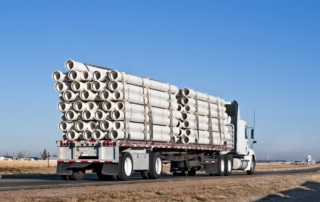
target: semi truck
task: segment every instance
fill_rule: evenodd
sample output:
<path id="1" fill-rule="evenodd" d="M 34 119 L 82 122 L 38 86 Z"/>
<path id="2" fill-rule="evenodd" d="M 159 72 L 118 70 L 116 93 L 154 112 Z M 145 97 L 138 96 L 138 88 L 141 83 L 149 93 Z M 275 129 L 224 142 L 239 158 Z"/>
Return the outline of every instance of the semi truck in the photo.
<path id="1" fill-rule="evenodd" d="M 209 175 L 226 176 L 231 175 L 232 170 L 242 170 L 249 175 L 255 174 L 256 157 L 255 153 L 250 145 L 256 143 L 254 139 L 254 129 L 248 126 L 246 122 L 241 119 L 239 106 L 237 101 L 224 102 L 222 107 L 229 120 L 226 124 L 228 136 L 228 141 L 222 137 L 221 121 L 218 117 L 216 124 L 218 129 L 214 132 L 213 122 L 209 116 L 212 113 L 209 101 L 209 115 L 203 117 L 198 109 L 200 100 L 195 102 L 196 109 L 192 114 L 195 118 L 189 120 L 188 124 L 194 125 L 193 129 L 195 137 L 200 137 L 201 132 L 199 123 L 199 119 L 205 117 L 209 117 L 206 129 L 208 143 L 204 143 L 196 140 L 189 142 L 177 140 L 172 131 L 175 128 L 172 126 L 173 108 L 172 102 L 176 102 L 177 93 L 174 99 L 169 98 L 169 108 L 160 110 L 167 110 L 171 118 L 168 125 L 171 131 L 162 130 L 164 136 L 170 138 L 167 140 L 160 140 L 156 138 L 157 119 L 164 118 L 159 115 L 155 116 L 157 106 L 153 106 L 149 103 L 152 92 L 148 90 L 146 97 L 147 99 L 143 101 L 144 108 L 148 108 L 143 115 L 145 121 L 141 123 L 143 127 L 140 132 L 143 137 L 139 139 L 132 137 L 134 136 L 132 120 L 124 115 L 122 131 L 123 138 L 111 138 L 112 131 L 110 129 L 102 135 L 109 138 L 84 138 L 83 130 L 77 138 L 66 138 L 65 132 L 62 140 L 55 141 L 58 149 L 57 174 L 65 180 L 81 180 L 84 178 L 86 171 L 90 170 L 95 173 L 100 180 L 119 180 L 123 181 L 130 180 L 133 173 L 140 173 L 142 178 L 147 179 L 155 179 L 160 178 L 163 172 L 163 163 L 170 163 L 170 172 L 175 176 L 194 176 L 199 171 L 203 171 Z M 63 113 L 63 124 L 71 126 L 64 132 L 72 131 L 70 129 L 75 127 L 75 121 L 80 119 L 82 113 L 78 114 L 76 118 L 70 118 L 70 114 L 65 117 L 67 112 L 62 109 Z M 76 69 L 79 71 L 92 72 L 96 72 L 89 68 L 95 68 L 100 75 L 101 71 L 100 67 L 78 63 L 74 61 L 67 61 L 66 66 L 70 68 L 78 65 L 87 67 L 83 70 Z M 58 83 L 62 81 L 67 85 L 69 90 L 73 80 L 64 76 L 69 74 L 58 74 L 55 71 L 54 78 Z M 74 106 L 79 96 L 70 96 L 75 98 L 67 100 L 66 96 L 62 96 L 62 105 L 70 105 Z M 99 106 L 104 102 L 96 93 L 92 100 L 98 100 Z M 116 121 L 112 120 L 109 113 L 104 119 L 110 119 L 113 125 Z M 130 79 L 127 79 L 122 85 L 130 85 Z M 219 144 L 214 137 L 214 133 L 218 135 Z M 108 69 L 106 75 L 111 74 L 113 70 Z M 130 104 L 130 100 L 124 97 L 123 100 Z M 89 81 L 83 78 L 80 82 L 85 83 Z M 94 79 L 89 79 L 91 86 Z M 123 93 L 127 93 L 128 98 L 128 91 L 123 90 Z M 131 106 L 139 107 L 140 106 L 132 104 Z M 85 123 L 89 123 L 88 117 Z M 65 90 L 60 89 L 63 94 Z M 102 130 L 100 125 L 98 131 Z M 102 80 L 105 83 L 111 82 Z M 181 136 L 181 132 L 176 136 Z M 191 120 L 195 121 L 190 123 Z"/>

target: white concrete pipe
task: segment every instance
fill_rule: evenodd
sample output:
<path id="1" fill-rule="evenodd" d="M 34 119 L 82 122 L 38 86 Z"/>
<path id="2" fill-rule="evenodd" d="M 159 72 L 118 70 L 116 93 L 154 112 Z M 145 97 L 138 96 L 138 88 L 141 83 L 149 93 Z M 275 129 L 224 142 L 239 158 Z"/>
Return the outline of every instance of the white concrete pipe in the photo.
<path id="1" fill-rule="evenodd" d="M 74 80 L 71 84 L 71 89 L 76 92 L 84 90 L 91 90 L 92 83 L 90 82 L 83 82 L 75 80 L 75 82 Z"/>
<path id="2" fill-rule="evenodd" d="M 86 71 L 94 72 L 95 71 L 100 71 L 102 72 L 111 71 L 104 67 L 101 67 L 93 65 L 86 64 L 74 61 L 75 60 L 67 60 L 65 64 L 65 68 L 68 70 Z"/>
<path id="3" fill-rule="evenodd" d="M 62 82 L 67 81 L 69 80 L 66 74 L 59 71 L 55 71 L 54 73 L 53 71 L 52 78 L 53 80 L 57 82 Z"/>
<path id="4" fill-rule="evenodd" d="M 146 107 L 143 105 L 129 103 L 121 101 L 118 101 L 115 105 L 115 109 L 122 111 L 130 112 L 135 113 L 146 113 L 148 112 L 147 107 Z"/>
<path id="5" fill-rule="evenodd" d="M 56 82 L 55 85 L 55 90 L 58 92 L 63 92 L 69 89 L 69 85 L 64 82 Z"/>
<path id="6" fill-rule="evenodd" d="M 81 115 L 82 119 L 87 121 L 91 120 L 95 120 L 95 111 L 87 110 L 86 110 L 82 112 Z"/>
<path id="7" fill-rule="evenodd" d="M 98 93 L 88 90 L 82 90 L 80 93 L 80 98 L 85 101 L 95 101 L 100 99 L 98 98 L 100 98 Z"/>
<path id="8" fill-rule="evenodd" d="M 70 110 L 65 113 L 65 117 L 66 119 L 71 121 L 80 119 L 81 118 L 80 113 L 76 112 L 72 110 Z"/>
<path id="9" fill-rule="evenodd" d="M 145 140 L 145 134 L 141 132 L 134 132 L 136 131 L 130 132 L 130 136 L 129 134 L 125 134 L 125 132 L 121 130 L 112 130 L 109 135 L 110 139 L 114 140 L 129 139 L 129 135 L 131 140 L 137 140 L 141 141 Z M 147 136 L 146 140 L 150 140 L 150 134 L 147 133 L 146 136 Z"/>
<path id="10" fill-rule="evenodd" d="M 197 129 L 198 126 L 200 130 L 208 130 L 209 127 L 208 124 L 200 123 L 197 125 L 197 123 L 193 121 L 190 121 L 186 120 L 183 122 L 183 126 L 181 127 L 193 129 Z"/>
<path id="11" fill-rule="evenodd" d="M 92 73 L 87 71 L 80 71 L 73 70 L 69 71 L 67 75 L 70 80 L 75 81 L 73 80 L 82 81 L 92 81 L 93 79 Z"/>
<path id="12" fill-rule="evenodd" d="M 91 121 L 87 122 L 80 120 L 76 121 L 74 124 L 74 128 L 78 131 L 82 131 L 89 130 L 91 131 L 95 129 L 97 124 L 95 123 L 97 122 Z"/>
<path id="13" fill-rule="evenodd" d="M 78 132 L 74 130 L 69 130 L 71 131 L 67 131 L 66 134 L 66 138 L 69 140 L 75 140 L 79 139 L 79 138 L 81 134 L 81 133 Z"/>
<path id="14" fill-rule="evenodd" d="M 63 102 L 59 102 L 57 106 L 58 110 L 61 112 L 65 112 L 72 109 L 72 104 L 70 103 Z"/>
<path id="15" fill-rule="evenodd" d="M 81 100 L 79 100 L 75 101 L 72 105 L 73 109 L 78 112 L 80 112 L 88 109 L 88 103 L 80 101 Z"/>
<path id="16" fill-rule="evenodd" d="M 70 122 L 62 121 L 59 123 L 59 128 L 61 131 L 65 131 L 64 132 L 72 129 L 74 124 Z"/>
<path id="17" fill-rule="evenodd" d="M 108 76 L 111 81 L 123 81 L 127 83 L 135 85 L 142 86 L 143 82 L 143 79 L 140 77 L 124 73 L 125 72 L 121 72 L 114 70 L 113 70 L 109 72 Z"/>
<path id="18" fill-rule="evenodd" d="M 87 103 L 87 110 L 93 111 L 97 111 L 98 109 L 102 109 L 102 103 L 100 102 L 90 101 L 88 102 Z"/>
<path id="19" fill-rule="evenodd" d="M 95 120 L 103 121 L 104 120 L 109 120 L 113 119 L 111 117 L 111 112 L 106 112 L 102 110 L 98 110 L 96 111 L 94 116 Z"/>
<path id="20" fill-rule="evenodd" d="M 111 112 L 111 116 L 113 120 L 117 120 L 117 121 L 126 119 L 127 121 L 138 122 L 143 123 L 145 121 L 149 121 L 149 118 L 143 114 L 135 113 L 125 112 L 118 110 L 114 110 Z M 148 120 L 145 120 L 146 119 Z"/>
<path id="21" fill-rule="evenodd" d="M 86 131 L 83 131 L 83 139 L 86 140 L 91 140 L 92 138 L 92 131 L 88 130 L 84 130 Z"/>
<path id="22" fill-rule="evenodd" d="M 113 93 L 110 91 L 105 89 L 105 90 L 100 91 L 99 94 L 99 98 L 102 100 L 112 100 L 113 98 Z"/>
<path id="23" fill-rule="evenodd" d="M 176 86 L 165 83 L 164 83 L 157 81 L 146 78 L 143 78 L 143 83 L 145 87 L 160 91 L 171 93 L 173 93 L 173 94 L 178 92 L 179 90 Z"/>
<path id="24" fill-rule="evenodd" d="M 65 113 L 62 113 L 61 116 L 62 121 L 66 121 L 70 121 L 68 120 L 67 119 L 65 115 Z"/>
<path id="25" fill-rule="evenodd" d="M 161 142 L 170 142 L 171 138 L 172 137 L 168 134 L 158 134 L 154 133 L 153 136 L 152 141 Z"/>
<path id="26" fill-rule="evenodd" d="M 106 100 L 107 101 L 103 101 L 101 107 L 104 111 L 111 111 L 116 109 L 116 103 Z"/>
<path id="27" fill-rule="evenodd" d="M 146 89 L 138 86 L 128 84 L 124 84 L 118 81 L 112 81 L 108 82 L 108 89 L 110 89 L 112 91 L 125 91 L 127 93 L 133 94 L 144 95 Z"/>
<path id="28" fill-rule="evenodd" d="M 94 81 L 92 83 L 92 90 L 96 92 L 99 91 L 105 90 L 107 89 L 107 85 L 106 82 Z"/>
<path id="29" fill-rule="evenodd" d="M 147 98 L 142 96 L 143 95 L 134 94 L 130 93 L 125 95 L 125 97 L 124 98 L 124 93 L 120 91 L 115 91 L 113 94 L 112 100 L 119 101 L 127 101 L 132 102 L 138 104 L 146 104 L 147 102 Z"/>
<path id="30" fill-rule="evenodd" d="M 126 124 L 122 121 L 117 121 L 113 122 L 113 128 L 116 130 L 124 130 L 126 129 L 131 132 L 132 131 L 139 132 L 143 132 L 145 131 L 145 127 L 146 127 L 146 131 L 149 131 L 149 125 L 145 125 L 141 123 L 136 123 L 130 122 Z"/>
<path id="31" fill-rule="evenodd" d="M 108 71 L 105 72 L 101 71 L 94 71 L 93 74 L 93 79 L 94 81 L 107 82 L 109 80 L 107 75 L 108 73 Z"/>
<path id="32" fill-rule="evenodd" d="M 96 130 L 93 130 L 92 135 L 92 139 L 96 140 L 109 139 L 109 135 L 108 132 L 103 131 L 98 129 L 94 129 Z"/>
<path id="33" fill-rule="evenodd" d="M 63 92 L 62 95 L 62 96 L 65 101 L 70 101 L 68 102 L 74 101 L 79 98 L 79 93 L 76 93 L 70 90 L 67 90 Z"/>
<path id="34" fill-rule="evenodd" d="M 100 121 L 99 125 L 101 130 L 106 131 L 112 130 L 113 128 L 113 122 L 108 120 L 102 120 L 104 121 Z"/>
<path id="35" fill-rule="evenodd" d="M 198 121 L 202 123 L 208 123 L 208 117 L 204 116 L 200 116 L 200 114 L 198 117 L 196 115 L 183 112 L 181 114 L 183 120 L 186 120 L 195 122 L 197 121 L 197 117 L 198 118 Z"/>

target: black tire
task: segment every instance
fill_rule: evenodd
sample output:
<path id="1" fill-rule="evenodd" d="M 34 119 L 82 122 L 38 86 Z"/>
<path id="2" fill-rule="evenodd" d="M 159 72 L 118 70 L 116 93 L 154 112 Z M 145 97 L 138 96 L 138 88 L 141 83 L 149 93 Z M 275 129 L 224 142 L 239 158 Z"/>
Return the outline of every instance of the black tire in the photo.
<path id="1" fill-rule="evenodd" d="M 141 171 L 140 173 L 142 178 L 145 179 L 149 179 L 149 172 L 147 171 Z"/>
<path id="2" fill-rule="evenodd" d="M 116 177 L 121 181 L 126 181 L 130 179 L 133 169 L 133 161 L 131 156 L 130 153 L 123 153 L 121 158 L 120 165 L 119 175 Z"/>
<path id="3" fill-rule="evenodd" d="M 188 176 L 195 176 L 196 174 L 196 169 L 195 168 L 191 168 L 188 172 Z"/>
<path id="4" fill-rule="evenodd" d="M 80 169 L 78 170 L 73 170 L 72 174 L 68 177 L 72 180 L 80 181 L 83 180 L 85 174 L 85 170 Z"/>
<path id="5" fill-rule="evenodd" d="M 225 158 L 225 170 L 224 175 L 227 176 L 231 175 L 232 171 L 232 162 L 233 164 L 232 160 L 232 156 L 230 155 L 226 155 Z"/>
<path id="6" fill-rule="evenodd" d="M 225 166 L 225 157 L 224 155 L 220 155 L 218 158 L 218 173 L 215 175 L 219 176 L 223 176 L 225 173 L 225 169 L 226 171 Z"/>
<path id="7" fill-rule="evenodd" d="M 256 158 L 252 157 L 252 161 L 251 165 L 250 170 L 247 171 L 248 176 L 249 175 L 253 175 L 255 171 L 256 161 L 255 163 L 255 159 Z"/>
<path id="8" fill-rule="evenodd" d="M 61 175 L 61 178 L 64 180 L 70 180 L 70 176 L 68 175 Z"/>
<path id="9" fill-rule="evenodd" d="M 162 161 L 161 157 L 159 153 L 150 153 L 149 170 L 149 178 L 152 179 L 157 179 L 161 177 L 162 169 L 163 168 Z"/>

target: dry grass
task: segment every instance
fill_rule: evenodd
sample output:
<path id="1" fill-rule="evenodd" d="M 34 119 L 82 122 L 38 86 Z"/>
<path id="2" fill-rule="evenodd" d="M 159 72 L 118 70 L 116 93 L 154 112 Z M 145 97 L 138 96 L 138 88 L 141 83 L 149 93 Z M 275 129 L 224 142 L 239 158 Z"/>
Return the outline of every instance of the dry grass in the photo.
<path id="1" fill-rule="evenodd" d="M 1 201 L 14 202 L 21 201 L 28 202 L 53 201 L 51 202 L 62 201 L 82 201 L 80 202 L 105 201 L 238 201 L 320 201 L 320 172 L 316 173 L 309 173 L 289 175 L 257 175 L 238 178 L 232 178 L 228 177 L 220 178 L 213 177 L 209 179 L 193 178 L 184 178 L 180 181 L 154 181 L 131 184 L 118 184 L 102 186 L 72 187 L 64 188 L 46 189 L 24 190 L 0 192 Z M 270 164 L 257 164 L 257 171 L 279 170 L 302 169 L 314 167 L 320 167 L 319 165 L 292 165 L 276 163 Z M 38 172 L 36 169 L 43 170 L 47 164 L 34 162 L 30 162 L 23 164 L 21 170 L 25 172 Z M 165 172 L 169 172 L 169 166 L 168 164 L 163 167 Z M 11 162 L 11 165 L 17 166 L 17 162 Z M 0 168 L 5 167 L 0 161 Z M 5 168 L 9 168 L 10 162 Z"/>
<path id="2" fill-rule="evenodd" d="M 10 161 L 4 160 L 6 161 L 0 161 L 0 174 L 17 174 L 21 173 L 21 174 L 25 173 L 28 174 L 32 173 L 41 174 L 54 174 L 56 170 L 56 166 L 57 164 L 56 160 L 44 161 L 46 160 L 34 161 L 26 161 L 14 160 Z M 48 165 L 49 162 L 49 166 Z"/>

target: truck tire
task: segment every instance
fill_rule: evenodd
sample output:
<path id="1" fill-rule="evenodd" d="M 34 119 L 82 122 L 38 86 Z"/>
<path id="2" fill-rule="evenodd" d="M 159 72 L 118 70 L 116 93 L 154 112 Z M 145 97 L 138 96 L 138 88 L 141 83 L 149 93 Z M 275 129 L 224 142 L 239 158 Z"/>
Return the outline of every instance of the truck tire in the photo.
<path id="1" fill-rule="evenodd" d="M 255 159 L 256 158 L 252 157 L 252 161 L 251 165 L 250 170 L 247 171 L 248 176 L 249 175 L 253 175 L 255 171 L 255 166 L 256 164 Z"/>
<path id="2" fill-rule="evenodd" d="M 75 169 L 69 177 L 72 181 L 73 180 L 79 181 L 83 180 L 85 174 L 85 170 L 79 169 Z"/>
<path id="3" fill-rule="evenodd" d="M 129 180 L 133 170 L 133 161 L 131 156 L 130 153 L 124 152 L 126 153 L 123 153 L 121 158 L 120 165 L 119 175 L 117 176 L 120 181 L 125 181 Z"/>
<path id="4" fill-rule="evenodd" d="M 231 175 L 232 171 L 232 156 L 230 155 L 225 155 L 225 171 L 224 175 L 227 176 Z"/>
<path id="5" fill-rule="evenodd" d="M 226 168 L 224 167 L 226 167 L 225 164 L 225 157 L 224 155 L 220 155 L 218 158 L 218 173 L 215 175 L 219 176 L 223 176 L 225 173 Z"/>
<path id="6" fill-rule="evenodd" d="M 196 169 L 195 168 L 191 168 L 188 172 L 188 176 L 195 176 L 196 174 Z"/>
<path id="7" fill-rule="evenodd" d="M 163 164 L 162 166 L 162 161 L 161 157 L 159 153 L 152 153 L 150 154 L 149 169 L 149 178 L 152 179 L 156 179 L 160 178 L 162 172 Z"/>

